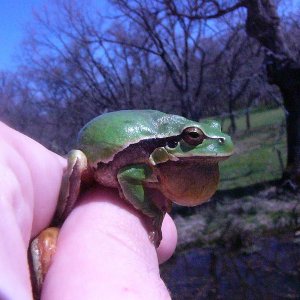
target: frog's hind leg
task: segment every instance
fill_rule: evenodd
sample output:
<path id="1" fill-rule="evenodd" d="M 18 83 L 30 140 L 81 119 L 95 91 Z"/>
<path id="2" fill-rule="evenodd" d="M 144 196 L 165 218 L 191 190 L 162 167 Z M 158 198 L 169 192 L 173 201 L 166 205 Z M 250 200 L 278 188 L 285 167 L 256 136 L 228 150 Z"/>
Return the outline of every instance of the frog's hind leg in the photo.
<path id="1" fill-rule="evenodd" d="M 132 166 L 125 167 L 120 170 L 117 175 L 118 181 L 120 185 L 120 192 L 121 196 L 131 203 L 136 209 L 141 211 L 144 214 L 152 219 L 153 230 L 150 234 L 150 238 L 157 248 L 162 240 L 162 235 L 161 228 L 165 212 L 157 207 L 150 197 L 151 196 L 148 189 L 143 184 L 151 177 L 152 171 L 150 167 L 146 165 L 130 165 Z"/>
<path id="2" fill-rule="evenodd" d="M 41 288 L 45 278 L 47 272 L 52 262 L 52 258 L 56 251 L 56 246 L 59 229 L 55 227 L 51 227 L 44 230 L 31 242 L 29 254 L 29 260 L 30 264 L 32 285 L 33 289 L 34 299 L 40 299 Z"/>
<path id="3" fill-rule="evenodd" d="M 61 187 L 55 216 L 52 223 L 56 226 L 57 224 L 60 225 L 66 218 L 72 210 L 80 193 L 80 189 L 84 173 L 88 173 L 87 159 L 85 155 L 82 151 L 78 150 L 71 150 L 68 154 L 68 164 L 66 169 L 63 175 Z"/>

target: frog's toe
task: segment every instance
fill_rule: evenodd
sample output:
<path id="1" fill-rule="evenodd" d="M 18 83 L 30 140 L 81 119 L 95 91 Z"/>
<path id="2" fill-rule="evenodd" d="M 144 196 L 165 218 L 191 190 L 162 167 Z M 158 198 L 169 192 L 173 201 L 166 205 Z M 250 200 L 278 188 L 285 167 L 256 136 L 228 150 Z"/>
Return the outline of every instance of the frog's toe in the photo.
<path id="1" fill-rule="evenodd" d="M 149 232 L 149 238 L 152 243 L 153 243 L 156 248 L 158 248 L 161 242 L 162 238 L 162 234 L 161 229 L 157 230 L 153 230 Z"/>
<path id="2" fill-rule="evenodd" d="M 161 212 L 160 214 L 153 218 L 152 225 L 153 229 L 149 232 L 149 236 L 150 240 L 155 246 L 157 249 L 162 239 L 162 231 L 161 229 L 164 216 L 163 212 L 162 214 Z"/>

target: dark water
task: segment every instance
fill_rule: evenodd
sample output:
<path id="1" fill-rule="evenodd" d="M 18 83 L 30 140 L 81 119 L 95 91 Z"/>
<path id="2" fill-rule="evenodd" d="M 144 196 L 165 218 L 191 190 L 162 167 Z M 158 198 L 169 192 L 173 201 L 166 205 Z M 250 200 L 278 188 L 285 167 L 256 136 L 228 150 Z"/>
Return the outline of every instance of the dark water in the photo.
<path id="1" fill-rule="evenodd" d="M 199 249 L 195 248 L 179 253 L 161 268 L 161 275 L 170 291 L 173 299 L 289 299 L 300 299 L 300 241 L 297 242 L 292 236 L 275 237 L 257 238 L 249 248 L 234 251 L 221 248 L 216 248 L 212 249 L 206 248 Z"/>

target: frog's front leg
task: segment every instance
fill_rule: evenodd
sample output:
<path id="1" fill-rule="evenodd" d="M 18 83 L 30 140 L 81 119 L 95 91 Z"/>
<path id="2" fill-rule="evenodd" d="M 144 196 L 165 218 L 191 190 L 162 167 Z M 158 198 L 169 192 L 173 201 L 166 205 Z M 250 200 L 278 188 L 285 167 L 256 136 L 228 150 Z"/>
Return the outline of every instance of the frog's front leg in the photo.
<path id="1" fill-rule="evenodd" d="M 151 198 L 151 193 L 149 189 L 145 186 L 147 182 L 151 177 L 152 173 L 152 170 L 149 166 L 140 164 L 141 165 L 133 165 L 125 167 L 119 170 L 117 177 L 120 185 L 120 192 L 121 196 L 131 203 L 137 210 L 139 210 L 144 214 L 152 219 L 153 230 L 150 234 L 150 238 L 157 248 L 161 242 L 162 236 L 161 227 L 165 213 L 167 209 L 159 209 L 155 204 Z"/>

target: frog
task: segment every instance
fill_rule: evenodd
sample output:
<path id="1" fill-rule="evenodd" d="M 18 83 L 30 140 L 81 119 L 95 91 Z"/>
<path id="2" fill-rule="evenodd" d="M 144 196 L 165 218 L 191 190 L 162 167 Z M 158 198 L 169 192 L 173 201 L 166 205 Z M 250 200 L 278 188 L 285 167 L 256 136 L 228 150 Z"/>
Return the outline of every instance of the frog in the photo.
<path id="1" fill-rule="evenodd" d="M 59 227 L 72 211 L 82 190 L 87 188 L 95 183 L 118 190 L 120 197 L 148 218 L 152 224 L 149 236 L 155 247 L 159 246 L 162 239 L 161 227 L 165 214 L 171 210 L 172 203 L 189 207 L 201 204 L 209 200 L 216 190 L 219 182 L 219 170 L 218 163 L 230 157 L 233 153 L 234 146 L 230 136 L 223 132 L 218 121 L 207 119 L 200 122 L 190 120 L 178 115 L 169 114 L 155 110 L 122 110 L 103 114 L 91 120 L 80 130 L 77 139 L 77 147 L 69 152 L 67 166 L 63 176 L 57 208 L 53 221 L 54 227 L 47 229 L 33 240 L 31 248 L 34 272 L 40 289 L 54 254 Z"/>

